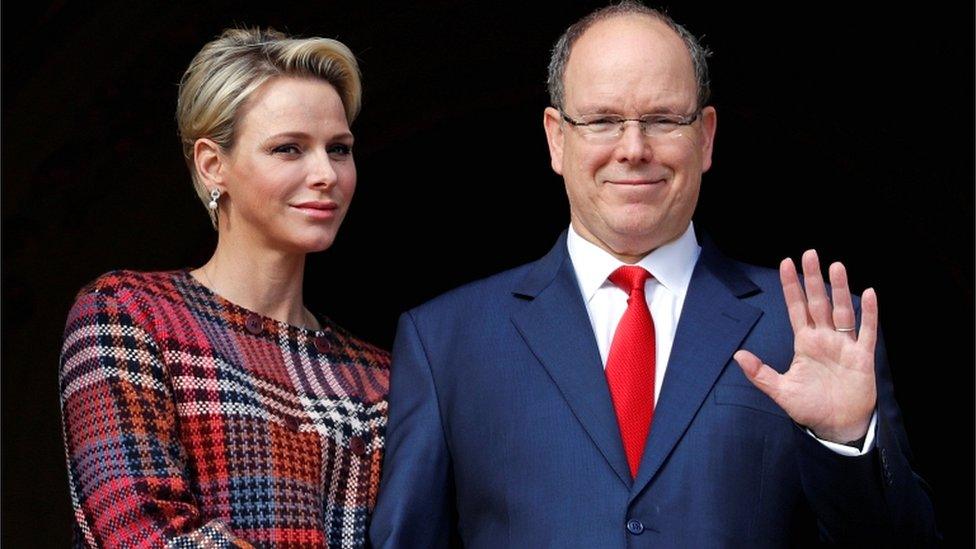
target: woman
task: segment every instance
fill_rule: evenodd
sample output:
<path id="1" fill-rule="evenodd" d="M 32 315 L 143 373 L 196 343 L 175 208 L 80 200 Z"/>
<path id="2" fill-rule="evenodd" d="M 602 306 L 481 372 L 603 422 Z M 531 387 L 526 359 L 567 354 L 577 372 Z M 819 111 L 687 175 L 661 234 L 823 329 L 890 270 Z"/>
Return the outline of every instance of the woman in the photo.
<path id="1" fill-rule="evenodd" d="M 61 358 L 60 385 L 76 541 L 89 546 L 315 546 L 354 547 L 364 545 L 367 519 L 375 501 L 383 449 L 389 354 L 353 337 L 326 318 L 313 315 L 302 303 L 305 255 L 331 246 L 352 198 L 356 183 L 350 126 L 360 107 L 360 79 L 354 55 L 341 42 L 321 38 L 293 39 L 277 32 L 233 29 L 206 45 L 195 57 L 181 80 L 177 112 L 184 152 L 198 193 L 219 233 L 215 252 L 206 264 L 196 270 L 147 273 L 124 271 L 107 273 L 82 291 L 68 317 Z"/>

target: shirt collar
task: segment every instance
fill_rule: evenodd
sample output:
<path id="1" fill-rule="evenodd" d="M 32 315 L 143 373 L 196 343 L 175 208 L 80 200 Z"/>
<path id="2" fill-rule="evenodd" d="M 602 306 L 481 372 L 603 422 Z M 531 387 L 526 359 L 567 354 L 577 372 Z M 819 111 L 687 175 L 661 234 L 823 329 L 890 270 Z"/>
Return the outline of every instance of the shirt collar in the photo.
<path id="1" fill-rule="evenodd" d="M 693 270 L 701 251 L 693 229 L 693 223 L 689 223 L 688 229 L 678 238 L 659 247 L 639 260 L 636 264 L 648 270 L 660 284 L 676 295 L 683 297 L 687 290 Z M 567 247 L 584 300 L 588 303 L 603 284 L 609 284 L 608 277 L 619 267 L 625 264 L 598 246 L 581 237 L 571 225 L 567 236 Z"/>

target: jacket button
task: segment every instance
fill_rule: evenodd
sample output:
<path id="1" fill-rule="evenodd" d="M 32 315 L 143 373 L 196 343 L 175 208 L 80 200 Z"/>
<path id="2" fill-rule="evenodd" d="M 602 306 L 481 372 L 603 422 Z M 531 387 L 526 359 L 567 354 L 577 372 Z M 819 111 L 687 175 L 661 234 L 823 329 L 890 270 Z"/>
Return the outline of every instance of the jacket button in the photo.
<path id="1" fill-rule="evenodd" d="M 366 450 L 365 443 L 361 437 L 357 436 L 352 436 L 349 442 L 349 446 L 351 450 L 355 455 L 360 456 L 364 454 Z"/>
<path id="2" fill-rule="evenodd" d="M 321 353 L 325 353 L 330 350 L 331 346 L 325 336 L 319 336 L 314 339 L 314 345 L 317 351 Z"/>
<path id="3" fill-rule="evenodd" d="M 263 329 L 263 321 L 261 317 L 256 314 L 252 313 L 248 315 L 245 321 L 245 328 L 251 333 L 255 335 L 259 335 Z"/>
<path id="4" fill-rule="evenodd" d="M 291 417 L 285 417 L 284 422 L 287 428 L 294 431 L 299 431 L 299 422 L 295 419 Z"/>
<path id="5" fill-rule="evenodd" d="M 886 448 L 882 447 L 880 450 L 880 455 L 882 467 L 882 471 L 884 479 L 887 485 L 892 485 L 893 481 L 892 474 L 889 468 L 889 464 L 887 459 L 887 455 Z"/>
<path id="6" fill-rule="evenodd" d="M 631 519 L 627 521 L 626 526 L 628 532 L 634 535 L 638 535 L 642 534 L 644 530 L 644 526 L 641 521 L 635 519 Z"/>

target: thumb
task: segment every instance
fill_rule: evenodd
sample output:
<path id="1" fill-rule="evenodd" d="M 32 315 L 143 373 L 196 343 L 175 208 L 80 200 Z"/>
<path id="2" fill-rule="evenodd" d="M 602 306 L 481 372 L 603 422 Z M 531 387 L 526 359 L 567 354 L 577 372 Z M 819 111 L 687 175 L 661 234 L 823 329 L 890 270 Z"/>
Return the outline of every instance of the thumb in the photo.
<path id="1" fill-rule="evenodd" d="M 732 356 L 742 370 L 746 378 L 758 389 L 778 403 L 778 399 L 781 379 L 781 374 L 765 364 L 751 352 L 744 350 L 739 350 Z"/>

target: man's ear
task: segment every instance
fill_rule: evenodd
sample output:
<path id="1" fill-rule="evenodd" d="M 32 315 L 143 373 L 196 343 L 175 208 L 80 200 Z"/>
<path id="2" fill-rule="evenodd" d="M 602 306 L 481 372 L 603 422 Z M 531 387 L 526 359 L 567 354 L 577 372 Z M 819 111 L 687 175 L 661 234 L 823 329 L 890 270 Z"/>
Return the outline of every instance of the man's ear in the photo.
<path id="1" fill-rule="evenodd" d="M 207 138 L 201 138 L 196 140 L 193 151 L 194 155 L 194 165 L 199 178 L 208 189 L 218 188 L 221 192 L 225 191 L 224 181 L 225 165 L 226 157 L 223 155 L 221 147 L 215 142 Z"/>
<path id="2" fill-rule="evenodd" d="M 701 153 L 702 163 L 701 172 L 707 172 L 711 165 L 713 149 L 717 123 L 717 113 L 714 107 L 709 106 L 702 109 L 702 134 Z"/>
<path id="3" fill-rule="evenodd" d="M 552 107 L 547 107 L 544 112 L 544 127 L 550 152 L 552 169 L 559 175 L 563 175 L 563 144 L 565 135 L 560 112 L 556 109 Z"/>

